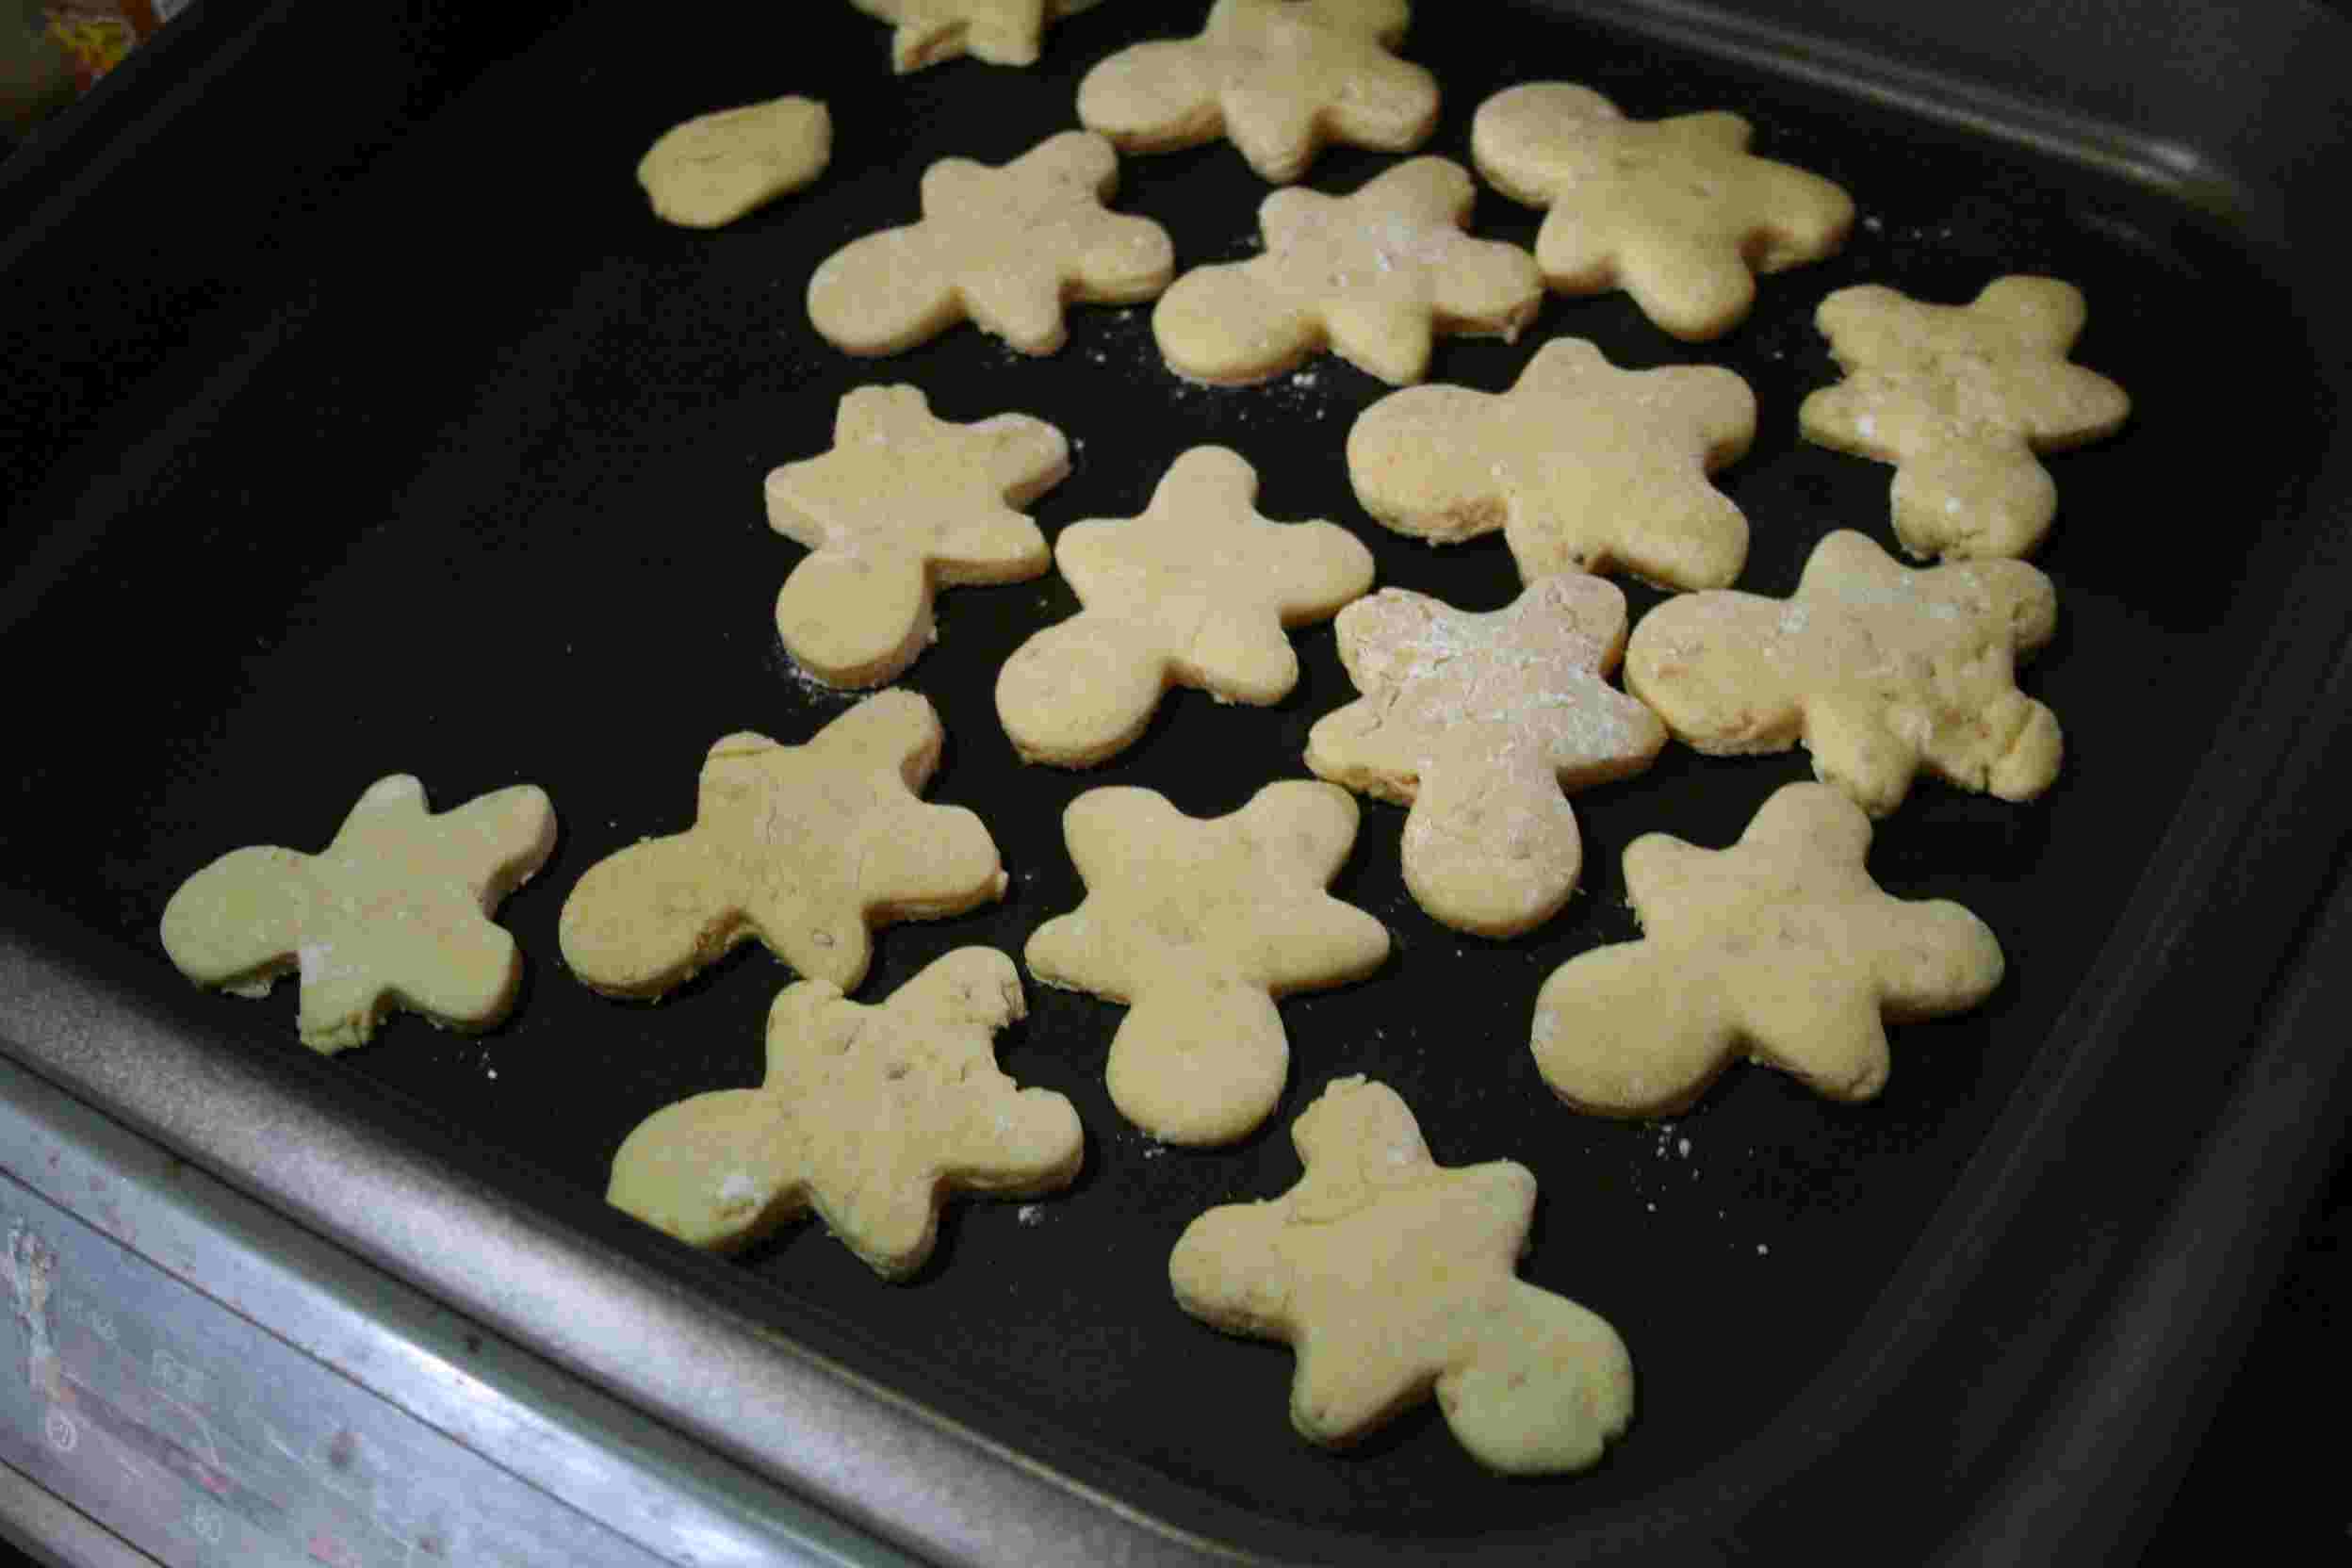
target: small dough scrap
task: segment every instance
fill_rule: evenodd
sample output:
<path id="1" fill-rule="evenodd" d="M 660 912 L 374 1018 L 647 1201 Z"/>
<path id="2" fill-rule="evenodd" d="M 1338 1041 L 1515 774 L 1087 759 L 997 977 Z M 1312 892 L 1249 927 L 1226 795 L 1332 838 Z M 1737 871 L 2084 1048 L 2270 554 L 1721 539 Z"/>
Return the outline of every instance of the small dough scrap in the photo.
<path id="1" fill-rule="evenodd" d="M 852 0 L 859 10 L 894 25 L 891 52 L 893 72 L 903 74 L 967 55 L 991 64 L 1026 67 L 1038 60 L 1045 24 L 1091 8 L 1099 0 Z"/>
<path id="2" fill-rule="evenodd" d="M 1746 559 L 1749 525 L 1736 504 L 1707 479 L 1747 451 L 1756 424 L 1755 397 L 1740 375 L 1720 367 L 1675 367 L 1622 372 L 1587 340 L 1561 337 L 1544 344 L 1506 394 L 1437 384 L 1391 392 L 1364 411 L 1350 430 L 1346 449 L 1350 481 L 1365 511 L 1390 529 L 1437 544 L 1458 543 L 1501 529 L 1525 581 L 1561 572 L 1623 570 L 1646 581 L 1675 589 L 1723 587 L 1736 580 Z"/>
<path id="3" fill-rule="evenodd" d="M 1583 574 L 1561 574 L 1530 582 L 1511 607 L 1486 614 L 1466 612 L 1419 594 L 1391 587 L 1346 607 L 1335 621 L 1341 660 L 1363 697 L 1315 724 L 1304 758 L 1317 776 L 1411 808 L 1402 834 L 1403 874 L 1416 901 L 1434 920 L 1489 938 L 1516 935 L 1545 922 L 1568 901 L 1581 871 L 1580 833 L 1562 792 L 1628 776 L 1647 769 L 1666 742 L 1665 728 L 1647 707 L 1605 681 L 1625 646 L 1625 597 L 1612 583 Z"/>
<path id="4" fill-rule="evenodd" d="M 808 187 L 827 167 L 831 146 L 830 118 L 825 104 L 804 97 L 790 96 L 709 114 L 679 123 L 658 139 L 638 165 L 637 177 L 658 217 L 680 226 L 718 228 L 777 198 Z"/>
<path id="5" fill-rule="evenodd" d="M 1751 755 L 1807 746 L 1818 776 L 1844 792 L 1873 817 L 1899 807 L 1921 767 L 1960 788 L 2014 801 L 2033 800 L 2055 780 L 2063 754 L 2062 733 L 2054 713 L 2016 688 L 2014 665 L 2053 636 L 2058 607 L 2051 580 L 2027 563 L 1996 560 L 1905 569 L 1865 535 L 1844 530 L 1826 536 L 1811 554 L 1794 596 L 1786 601 L 1737 591 L 1709 592 L 1665 602 L 1646 614 L 1628 640 L 1625 686 L 1659 714 L 1674 737 L 1708 755 Z"/>
<path id="6" fill-rule="evenodd" d="M 1085 607 L 1079 615 L 1036 633 L 1005 662 L 996 684 L 997 708 L 1007 733 L 1025 760 L 1090 767 L 1124 749 L 1142 733 L 1170 684 L 1206 690 L 1221 702 L 1277 703 L 1295 687 L 1299 666 L 1284 629 L 1326 619 L 1371 585 L 1375 566 L 1369 550 L 1346 529 L 1325 520 L 1276 523 L 1254 511 L 1257 476 L 1246 460 L 1223 447 L 1200 447 L 1182 454 L 1163 477 L 1147 510 L 1136 518 L 1082 520 L 1062 531 L 1054 550 L 1060 568 Z"/>
<path id="7" fill-rule="evenodd" d="M 1020 1087 L 996 1066 L 992 1035 L 1026 1013 L 1013 961 L 996 950 L 971 946 L 937 959 L 879 1005 L 860 1005 L 823 980 L 798 981 L 780 993 L 767 1016 L 767 1071 L 760 1088 L 705 1093 L 658 1111 L 631 1132 L 614 1157 L 607 1201 L 691 1245 L 723 1252 L 747 1246 L 814 1208 L 825 1226 L 883 1278 L 902 1281 L 919 1270 L 934 1250 L 940 1209 L 950 1190 L 1028 1198 L 1067 1187 L 1081 1168 L 1084 1136 L 1075 1110 L 1059 1092 Z"/>
<path id="8" fill-rule="evenodd" d="M 1076 910 L 1046 922 L 1029 938 L 1024 957 L 1037 979 L 1130 1005 L 1110 1049 L 1106 1083 L 1115 1104 L 1129 1119 L 1162 1142 L 1190 1145 L 1226 1144 L 1247 1135 L 1274 1109 L 1287 1075 L 1288 1045 L 1274 997 L 1363 979 L 1386 960 L 1389 934 L 1376 919 L 1324 891 L 1351 849 L 1360 813 L 1348 793 L 1325 782 L 1293 779 L 1267 784 L 1240 810 L 1213 820 L 1187 817 L 1154 791 L 1127 787 L 1096 789 L 1080 795 L 1064 813 L 1065 840 L 1088 893 Z"/>
<path id="9" fill-rule="evenodd" d="M 1199 36 L 1137 44 L 1113 55 L 1093 68 L 1081 82 L 1076 107 L 1081 123 L 1108 137 L 1126 153 L 1173 151 L 1226 137 L 1263 178 L 1280 185 L 1298 180 L 1322 146 L 1332 141 L 1385 152 L 1408 152 L 1424 143 L 1435 129 L 1441 94 L 1431 74 L 1391 54 L 1410 24 L 1408 0 L 1217 0 Z"/>
<path id="10" fill-rule="evenodd" d="M 807 294 L 808 316 L 818 333 L 845 353 L 884 356 L 908 350 L 968 319 L 1024 354 L 1050 355 L 1066 342 L 1065 306 L 1071 302 L 1132 304 L 1158 297 L 1173 276 L 1174 252 L 1167 232 L 1152 220 L 1105 209 L 1118 185 L 1118 156 L 1107 139 L 1088 132 L 1069 130 L 1048 139 L 1009 163 L 996 168 L 962 158 L 939 159 L 921 178 L 922 220 L 861 237 L 828 257 L 812 273 Z"/>
<path id="11" fill-rule="evenodd" d="M 831 721 L 805 744 L 788 746 L 750 731 L 726 736 L 712 746 L 701 770 L 696 824 L 682 834 L 639 841 L 588 869 L 564 904 L 559 925 L 564 958 L 580 981 L 608 995 L 651 999 L 671 990 L 744 939 L 756 938 L 803 975 L 852 991 L 867 972 L 874 928 L 902 920 L 947 918 L 1001 897 L 1007 882 L 994 843 L 980 818 L 963 808 L 925 804 L 917 797 L 939 765 L 946 735 L 929 701 L 902 688 L 869 696 Z"/>
<path id="12" fill-rule="evenodd" d="M 939 419 L 916 386 L 866 386 L 850 391 L 839 403 L 832 449 L 820 456 L 778 466 L 766 477 L 764 494 L 771 527 L 810 550 L 787 579 L 776 604 L 776 626 L 784 646 L 798 665 L 826 686 L 857 690 L 885 684 L 904 672 L 936 637 L 932 600 L 938 586 L 1006 583 L 1033 579 L 1051 569 L 1052 552 L 1037 525 L 1018 511 L 1060 482 L 1070 471 L 1069 444 L 1057 428 L 1032 416 L 1005 414 L 964 425 Z"/>
<path id="13" fill-rule="evenodd" d="M 1813 443 L 1897 466 L 1890 492 L 1893 529 L 1904 549 L 1919 558 L 2023 557 L 2039 547 L 2057 513 L 2057 484 L 2036 457 L 2114 435 L 2130 415 L 2130 398 L 2118 384 L 2066 359 L 2087 318 L 2087 302 L 2072 285 L 2047 278 L 2013 274 L 1992 282 L 1967 306 L 1922 303 L 1879 285 L 1844 288 L 1825 298 L 1815 318 L 1846 378 L 1809 395 L 1800 409 L 1800 433 Z"/>
<path id="14" fill-rule="evenodd" d="M 1532 257 L 1515 245 L 1472 237 L 1465 232 L 1476 190 L 1469 174 L 1457 164 L 1431 155 L 1394 166 L 1345 198 L 1296 187 L 1275 191 L 1260 204 L 1264 252 L 1240 263 L 1198 268 L 1177 281 L 1154 308 L 1152 325 L 1163 355 L 1180 375 L 1213 384 L 1238 384 L 1272 378 L 1326 347 L 1365 372 L 1396 385 L 1418 382 L 1426 375 L 1436 334 L 1479 335 L 1513 341 L 1540 308 L 1544 287 Z"/>
<path id="15" fill-rule="evenodd" d="M 1567 295 L 1591 295 L 1623 287 L 1652 322 L 1677 338 L 1695 342 L 1719 337 L 1747 317 L 1756 293 L 1754 276 L 1827 258 L 1842 247 L 1854 222 L 1854 204 L 1846 190 L 1819 175 L 1748 154 L 1751 125 L 1736 113 L 1713 111 L 1648 122 L 1628 121 L 1604 94 L 1576 84 L 1551 82 L 1516 85 L 1482 102 L 1472 122 L 1472 157 L 1480 172 L 1500 190 L 1524 204 L 1547 209 L 1534 253 L 1552 289 Z"/>
<path id="16" fill-rule="evenodd" d="M 1890 1066 L 1885 1024 L 1942 1017 L 1978 1005 L 2000 985 L 2005 963 L 1997 939 L 1979 918 L 1954 902 L 1896 900 L 1875 886 L 1864 865 L 1872 832 L 1869 818 L 1840 792 L 1818 783 L 1786 785 L 1764 803 L 1735 847 L 1713 852 L 1659 832 L 1637 838 L 1623 856 L 1625 885 L 1645 934 L 1638 940 L 1586 951 L 1556 970 L 1538 993 L 1530 1046 L 1544 1079 L 1571 1106 L 1611 1117 L 1673 1115 L 1693 1103 L 1742 1051 L 1835 1101 L 1866 1102 L 1883 1090 Z"/>
<path id="17" fill-rule="evenodd" d="M 360 796 L 328 848 L 315 856 L 270 845 L 231 851 L 192 876 L 174 892 L 162 916 L 161 939 L 171 960 L 198 986 L 259 998 L 286 972 L 300 976 L 299 1037 L 324 1055 L 367 1043 L 395 1007 L 419 1013 L 439 1026 L 469 1031 L 491 1029 L 513 1010 L 523 963 L 512 936 L 489 919 L 500 902 L 540 871 L 553 851 L 559 825 L 548 796 L 535 785 L 510 786 L 441 814 L 429 813 L 422 784 L 409 775 L 380 778 Z"/>
<path id="18" fill-rule="evenodd" d="M 1293 1428 L 1313 1443 L 1336 1446 L 1358 1440 L 1434 1394 L 1446 1424 L 1476 1461 L 1504 1475 L 1548 1475 L 1589 1468 L 1630 1422 L 1635 1398 L 1631 1357 L 1615 1329 L 1589 1308 L 1515 1278 L 1538 1196 L 1534 1175 L 1511 1160 L 1452 1168 L 1435 1164 L 1408 1105 L 1387 1086 L 1358 1076 L 1335 1079 L 1292 1128 L 1304 1174 L 1282 1198 L 1212 1207 L 1186 1227 L 1168 1267 L 1175 1298 L 1187 1313 L 1229 1333 L 1286 1342 L 1298 1352 L 1289 1407 Z"/>

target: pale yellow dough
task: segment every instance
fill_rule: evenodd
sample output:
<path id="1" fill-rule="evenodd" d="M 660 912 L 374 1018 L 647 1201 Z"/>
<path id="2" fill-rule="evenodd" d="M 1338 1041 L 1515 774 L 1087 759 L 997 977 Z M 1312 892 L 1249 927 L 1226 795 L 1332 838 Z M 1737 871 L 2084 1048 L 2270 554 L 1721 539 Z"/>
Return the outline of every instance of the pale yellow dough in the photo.
<path id="1" fill-rule="evenodd" d="M 788 97 L 709 114 L 681 123 L 661 136 L 640 162 L 636 175 L 658 217 L 683 227 L 720 227 L 776 198 L 802 189 L 821 175 L 830 157 L 831 123 L 825 105 L 804 97 Z"/>
<path id="2" fill-rule="evenodd" d="M 895 25 L 890 48 L 893 71 L 903 74 L 967 55 L 992 64 L 1025 67 L 1038 60 L 1045 24 L 1089 8 L 1099 0 L 851 0 L 860 11 Z"/>

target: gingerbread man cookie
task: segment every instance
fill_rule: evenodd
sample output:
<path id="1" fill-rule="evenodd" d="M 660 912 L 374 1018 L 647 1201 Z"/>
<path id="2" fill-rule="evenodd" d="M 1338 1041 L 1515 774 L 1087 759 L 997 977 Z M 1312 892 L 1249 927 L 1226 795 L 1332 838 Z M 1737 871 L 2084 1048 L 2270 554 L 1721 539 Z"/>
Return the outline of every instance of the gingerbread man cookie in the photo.
<path id="1" fill-rule="evenodd" d="M 1027 416 L 1003 415 L 963 425 L 937 418 L 920 388 L 904 386 L 860 386 L 841 400 L 831 450 L 773 470 L 764 482 L 770 526 L 810 550 L 789 576 L 776 600 L 776 624 L 782 643 L 796 663 L 822 682 L 842 689 L 883 685 L 904 672 L 936 636 L 932 598 L 937 586 L 1012 582 L 1038 577 L 1051 567 L 1052 553 L 1037 525 L 1018 511 L 1058 483 L 1069 472 L 1069 443 L 1055 427 Z"/>
<path id="2" fill-rule="evenodd" d="M 2104 438 L 2119 430 L 2129 415 L 2129 397 L 2116 384 L 2066 358 L 2088 318 L 2082 292 L 2058 280 L 2013 274 L 1991 283 L 1967 306 L 1922 303 L 1879 285 L 1850 287 L 1829 295 L 1815 316 L 1846 379 L 1811 394 L 1800 408 L 1800 432 L 1811 442 L 1897 466 L 1890 491 L 1893 529 L 1904 548 L 1919 558 L 2020 557 L 2031 553 L 2045 536 L 2058 507 L 2055 482 L 2035 457 Z"/>
<path id="3" fill-rule="evenodd" d="M 1263 178 L 1281 185 L 1300 178 L 1321 146 L 1332 141 L 1387 152 L 1406 152 L 1420 145 L 1434 131 L 1439 106 L 1439 87 L 1429 73 L 1391 54 L 1410 24 L 1407 0 L 1216 0 L 1201 33 L 1191 39 L 1151 41 L 1121 50 L 1092 69 L 1080 84 L 1077 106 L 1080 122 L 1132 153 L 1171 151 L 1226 137 Z"/>
<path id="4" fill-rule="evenodd" d="M 1188 1225 L 1169 1259 L 1170 1284 L 1184 1310 L 1227 1332 L 1285 1342 L 1298 1351 L 1289 1408 L 1293 1428 L 1313 1443 L 1339 1446 L 1360 1438 L 1434 1393 L 1447 1426 L 1477 1461 L 1506 1475 L 1551 1474 L 1588 1468 L 1630 1421 L 1635 1383 L 1628 1350 L 1611 1325 L 1584 1306 L 1515 1278 L 1538 1191 L 1533 1174 L 1514 1161 L 1449 1168 L 1434 1163 L 1410 1109 L 1391 1088 L 1361 1077 L 1336 1079 L 1293 1125 L 1304 1174 L 1282 1198 L 1214 1207 Z"/>
<path id="5" fill-rule="evenodd" d="M 1146 512 L 1134 519 L 1095 519 L 1072 524 L 1057 539 L 1055 559 L 1085 608 L 1078 616 L 1033 635 L 1003 666 L 996 688 L 998 714 L 1023 759 L 1076 767 L 1102 762 L 1139 737 L 1171 683 L 1203 689 L 1221 701 L 1265 705 L 1280 701 L 1296 684 L 1299 667 L 1284 629 L 1322 620 L 1370 586 L 1374 568 L 1370 552 L 1350 532 L 1328 521 L 1274 523 L 1255 512 L 1256 474 L 1245 460 L 1224 448 L 1202 447 L 1181 455 L 1161 481 Z"/>
<path id="6" fill-rule="evenodd" d="M 1098 0 L 852 0 L 859 10 L 895 26 L 891 45 L 892 70 L 903 74 L 966 55 L 992 64 L 1025 67 L 1037 61 L 1044 24 L 1092 7 Z"/>
<path id="7" fill-rule="evenodd" d="M 807 299 L 809 319 L 822 335 L 847 353 L 873 356 L 902 352 L 967 319 L 1025 354 L 1051 354 L 1066 342 L 1064 308 L 1070 302 L 1133 303 L 1156 298 L 1173 275 L 1173 250 L 1166 231 L 1149 219 L 1109 212 L 1103 204 L 1117 189 L 1118 158 L 1109 141 L 1086 131 L 1056 134 L 1002 168 L 951 157 L 932 164 L 921 179 L 922 221 L 861 237 L 829 257 L 811 274 Z"/>
<path id="8" fill-rule="evenodd" d="M 1336 619 L 1340 656 L 1363 698 L 1319 720 L 1310 733 L 1304 760 L 1318 776 L 1411 808 L 1402 837 L 1403 874 L 1415 899 L 1433 918 L 1459 929 L 1490 937 L 1515 936 L 1549 919 L 1571 896 L 1581 867 L 1580 837 L 1575 815 L 1561 792 L 1637 774 L 1649 766 L 1665 742 L 1665 729 L 1647 707 L 1605 683 L 1625 645 L 1625 603 L 1616 586 L 1586 574 L 1538 579 L 1507 609 L 1484 614 L 1462 612 L 1422 595 L 1391 588 L 1348 606 Z"/>
<path id="9" fill-rule="evenodd" d="M 801 189 L 815 180 L 830 159 L 830 120 L 825 105 L 804 97 L 792 96 L 705 115 L 677 125 L 658 139 L 638 165 L 637 177 L 658 217 L 689 227 L 717 228 L 778 197 Z"/>
<path id="10" fill-rule="evenodd" d="M 2020 802 L 2039 795 L 2055 778 L 2063 750 L 2061 729 L 2051 710 L 2017 691 L 2014 664 L 2047 643 L 2056 629 L 2056 597 L 2049 578 L 2024 563 L 1998 559 L 1908 570 L 1862 534 L 1838 531 L 1817 545 L 1790 600 L 1734 591 L 1710 592 L 1668 601 L 1646 614 L 1628 641 L 1625 685 L 1659 714 L 1674 737 L 1710 756 L 1782 751 L 1801 742 L 1812 752 L 1816 774 L 1877 817 L 1899 807 L 1921 767 L 1961 788 Z"/>
<path id="11" fill-rule="evenodd" d="M 1994 934 L 1972 913 L 1952 901 L 1902 901 L 1881 891 L 1864 867 L 1872 831 L 1868 817 L 1840 792 L 1821 783 L 1787 785 L 1767 800 L 1734 848 L 1712 852 L 1658 832 L 1637 839 L 1623 856 L 1625 885 L 1645 934 L 1638 940 L 1590 950 L 1560 967 L 1538 992 L 1531 1048 L 1545 1081 L 1573 1106 L 1610 1116 L 1665 1116 L 1692 1104 L 1740 1053 L 1790 1073 L 1829 1099 L 1862 1102 L 1879 1094 L 1890 1070 L 1885 1024 L 1937 1018 L 1976 1006 L 1995 989 L 2003 974 L 2003 956 Z"/>
<path id="12" fill-rule="evenodd" d="M 1522 84 L 1485 100 L 1473 118 L 1472 156 L 1479 172 L 1500 190 L 1524 204 L 1549 209 L 1538 235 L 1536 256 L 1552 289 L 1580 296 L 1623 287 L 1654 323 L 1678 338 L 1696 341 L 1721 336 L 1747 316 L 1756 290 L 1753 277 L 1834 255 L 1852 230 L 1855 207 L 1845 190 L 1819 175 L 1747 154 L 1752 128 L 1740 116 L 1718 110 L 1652 122 L 1629 122 L 1605 96 L 1586 87 L 1558 82 Z"/>
<path id="13" fill-rule="evenodd" d="M 326 1055 L 366 1043 L 395 1006 L 414 1011 L 445 1027 L 482 1031 L 501 1021 L 514 1006 L 522 962 L 512 937 L 489 918 L 498 904 L 546 864 L 557 839 L 557 821 L 547 795 L 535 786 L 511 786 L 443 813 L 430 814 L 419 780 L 400 774 L 380 779 L 362 793 L 328 848 L 315 856 L 269 845 L 232 851 L 188 879 L 168 902 L 160 935 L 172 962 L 199 986 L 258 998 L 289 971 L 300 975 L 299 1034 L 304 1044 Z"/>
<path id="14" fill-rule="evenodd" d="M 1352 848 L 1359 810 L 1344 790 L 1313 780 L 1269 783 L 1236 813 L 1206 820 L 1184 816 L 1157 792 L 1136 788 L 1098 788 L 1080 796 L 1064 814 L 1065 840 L 1088 893 L 1077 909 L 1040 925 L 1026 944 L 1025 960 L 1038 980 L 1127 1004 L 1131 1010 L 1113 1039 L 1107 1069 L 1108 1090 L 1121 1113 L 1157 1139 L 1189 1145 L 1227 1144 L 1255 1129 L 1278 1102 L 1287 1072 L 1288 1046 L 1274 997 L 1363 978 L 1384 962 L 1390 940 L 1380 922 L 1324 891 Z"/>
<path id="15" fill-rule="evenodd" d="M 643 999 L 666 993 L 743 939 L 756 938 L 802 974 L 850 991 L 862 980 L 872 955 L 871 928 L 896 921 L 950 917 L 1001 896 L 1006 882 L 994 843 L 977 816 L 963 808 L 928 805 L 916 798 L 939 765 L 945 736 L 930 702 L 918 694 L 899 689 L 871 696 L 839 716 L 805 744 L 789 745 L 745 731 L 714 743 L 701 770 L 696 824 L 682 834 L 640 841 L 590 868 L 568 897 L 559 921 L 563 954 L 573 972 L 596 991 Z"/>
<path id="16" fill-rule="evenodd" d="M 1082 1164 L 1084 1132 L 1067 1098 L 1046 1089 L 1020 1089 L 995 1064 L 992 1035 L 1026 1013 L 1012 960 L 989 948 L 964 948 L 936 960 L 878 1006 L 855 1004 L 824 980 L 800 981 L 780 993 L 767 1017 L 767 1072 L 760 1088 L 705 1093 L 662 1109 L 632 1130 L 614 1158 L 607 1197 L 612 1204 L 694 1246 L 727 1251 L 760 1240 L 813 1207 L 826 1227 L 884 1278 L 899 1281 L 918 1270 L 933 1251 L 940 1208 L 951 1188 L 1008 1198 L 1033 1196 L 1068 1186 Z"/>
<path id="17" fill-rule="evenodd" d="M 1590 341 L 1562 337 L 1544 344 L 1506 394 L 1439 384 L 1404 388 L 1375 402 L 1353 424 L 1346 447 L 1350 481 L 1365 511 L 1392 530 L 1436 544 L 1456 543 L 1501 529 L 1525 581 L 1565 571 L 1624 570 L 1642 580 L 1675 589 L 1720 587 L 1734 581 L 1745 561 L 1749 528 L 1740 510 L 1707 477 L 1745 453 L 1755 430 L 1755 397 L 1737 373 L 1713 366 L 1618 371 Z"/>

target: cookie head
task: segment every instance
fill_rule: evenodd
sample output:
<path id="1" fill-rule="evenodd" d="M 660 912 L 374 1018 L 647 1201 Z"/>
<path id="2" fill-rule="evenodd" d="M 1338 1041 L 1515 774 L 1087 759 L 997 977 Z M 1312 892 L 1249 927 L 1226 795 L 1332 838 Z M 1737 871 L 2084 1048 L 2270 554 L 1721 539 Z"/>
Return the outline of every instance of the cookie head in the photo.
<path id="1" fill-rule="evenodd" d="M 687 227 L 716 228 L 815 181 L 829 161 L 831 136 L 829 113 L 823 102 L 790 96 L 694 118 L 662 135 L 641 161 L 636 173 L 657 217 Z"/>

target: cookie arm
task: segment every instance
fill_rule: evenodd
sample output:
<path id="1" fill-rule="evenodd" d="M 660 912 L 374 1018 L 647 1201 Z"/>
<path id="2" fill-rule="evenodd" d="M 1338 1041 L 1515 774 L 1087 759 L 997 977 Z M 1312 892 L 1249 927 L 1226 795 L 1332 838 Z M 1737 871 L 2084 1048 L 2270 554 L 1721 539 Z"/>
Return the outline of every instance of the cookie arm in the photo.
<path id="1" fill-rule="evenodd" d="M 856 890 L 868 924 L 886 920 L 945 918 L 1001 896 L 1006 882 L 997 849 L 982 820 L 968 808 L 907 800 L 870 814 L 860 825 L 854 864 Z"/>

